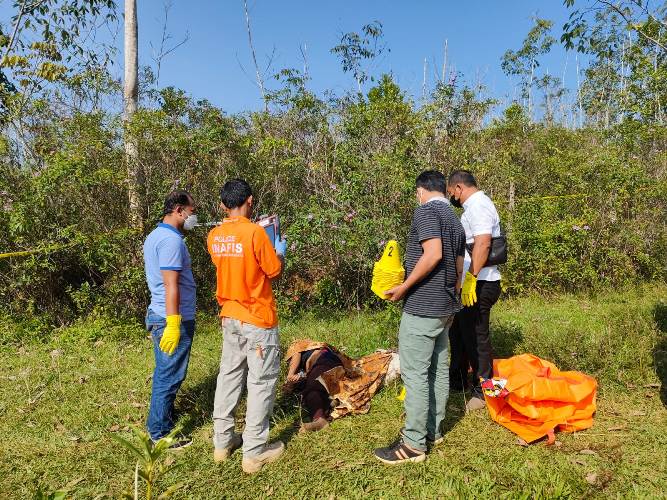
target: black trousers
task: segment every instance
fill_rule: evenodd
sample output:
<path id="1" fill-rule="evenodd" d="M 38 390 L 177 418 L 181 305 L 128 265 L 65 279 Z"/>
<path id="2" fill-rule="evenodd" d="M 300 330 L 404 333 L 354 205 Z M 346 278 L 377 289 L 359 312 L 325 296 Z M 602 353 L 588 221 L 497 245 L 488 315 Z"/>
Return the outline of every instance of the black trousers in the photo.
<path id="1" fill-rule="evenodd" d="M 327 417 L 331 408 L 331 403 L 329 395 L 326 389 L 317 379 L 322 373 L 343 364 L 339 361 L 330 359 L 331 358 L 319 358 L 308 373 L 304 384 L 300 387 L 303 403 L 306 407 L 312 420 L 322 417 Z"/>
<path id="2" fill-rule="evenodd" d="M 452 325 L 449 330 L 450 351 L 451 357 L 449 371 L 449 379 L 450 389 L 457 390 L 467 390 L 469 385 L 469 378 L 468 374 L 470 365 L 463 343 L 461 327 L 461 319 L 463 312 L 461 311 L 455 315 Z"/>
<path id="3" fill-rule="evenodd" d="M 474 396 L 481 396 L 480 377 L 485 379 L 493 377 L 493 351 L 490 338 L 489 328 L 490 312 L 500 295 L 500 281 L 488 281 L 478 280 L 476 289 L 477 301 L 472 307 L 465 307 L 456 315 L 455 328 L 450 329 L 450 348 L 451 352 L 450 373 L 450 380 L 453 387 L 458 388 L 463 380 L 463 389 L 468 386 L 468 363 L 472 368 L 473 378 L 472 384 Z"/>

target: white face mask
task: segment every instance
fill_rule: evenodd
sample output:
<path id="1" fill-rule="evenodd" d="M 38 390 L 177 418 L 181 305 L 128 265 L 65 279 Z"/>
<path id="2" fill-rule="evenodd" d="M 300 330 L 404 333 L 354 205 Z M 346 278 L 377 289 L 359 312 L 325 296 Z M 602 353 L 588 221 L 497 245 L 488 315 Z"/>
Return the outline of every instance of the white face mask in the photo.
<path id="1" fill-rule="evenodd" d="M 194 229 L 198 222 L 198 219 L 196 214 L 190 214 L 185 220 L 184 222 L 183 229 L 187 231 Z"/>
<path id="2" fill-rule="evenodd" d="M 417 189 L 416 194 L 417 202 L 419 206 L 423 205 L 422 200 L 422 191 L 421 189 Z"/>

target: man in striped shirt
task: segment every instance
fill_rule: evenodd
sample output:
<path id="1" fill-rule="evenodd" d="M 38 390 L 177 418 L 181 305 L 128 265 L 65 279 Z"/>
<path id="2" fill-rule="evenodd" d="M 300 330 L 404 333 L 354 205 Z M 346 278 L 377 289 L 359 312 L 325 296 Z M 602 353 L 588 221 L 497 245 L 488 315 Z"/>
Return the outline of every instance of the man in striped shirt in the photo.
<path id="1" fill-rule="evenodd" d="M 455 315 L 461 308 L 459 293 L 465 246 L 465 231 L 445 196 L 446 178 L 441 172 L 425 171 L 416 178 L 416 193 L 419 206 L 415 211 L 406 249 L 405 264 L 407 278 L 402 284 L 385 292 L 393 302 L 405 299 L 399 332 L 399 352 L 402 379 L 406 390 L 405 405 L 405 425 L 398 440 L 388 447 L 375 449 L 375 456 L 384 463 L 421 462 L 426 458 L 427 445 L 438 444 L 442 439 L 442 423 L 444 419 L 449 387 L 448 331 Z"/>

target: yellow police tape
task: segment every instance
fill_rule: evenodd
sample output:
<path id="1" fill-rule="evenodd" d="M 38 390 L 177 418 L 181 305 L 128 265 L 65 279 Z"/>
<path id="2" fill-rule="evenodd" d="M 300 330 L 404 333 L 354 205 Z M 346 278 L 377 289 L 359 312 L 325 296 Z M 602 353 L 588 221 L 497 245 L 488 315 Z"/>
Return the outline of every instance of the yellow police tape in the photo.
<path id="1" fill-rule="evenodd" d="M 46 247 L 29 250 L 19 251 L 14 252 L 0 253 L 0 260 L 3 259 L 17 257 L 21 257 L 29 255 L 43 253 L 47 253 L 71 247 L 78 245 L 80 243 L 69 243 L 65 244 L 61 244 L 46 246 Z"/>
<path id="2" fill-rule="evenodd" d="M 574 198 L 584 198 L 592 196 L 591 194 L 578 193 L 576 194 L 557 195 L 541 196 L 523 197 L 516 200 L 515 199 L 515 203 L 521 203 L 526 201 L 549 200 L 561 199 Z M 511 202 L 507 199 L 502 199 L 500 200 L 494 200 L 494 203 L 501 204 L 508 204 Z"/>
<path id="3" fill-rule="evenodd" d="M 398 244 L 394 241 L 390 241 L 385 249 L 385 254 L 381 260 L 377 262 L 374 270 L 377 274 L 375 288 L 374 292 L 382 298 L 386 298 L 382 292 L 388 288 L 392 288 L 390 284 L 395 283 L 394 287 L 403 281 L 403 277 L 399 278 L 401 272 L 402 266 L 396 266 L 396 260 L 390 259 L 393 261 L 387 267 L 386 264 L 389 260 L 387 254 L 393 246 L 398 252 Z M 31 250 L 4 253 L 0 253 L 0 259 L 25 256 L 40 253 L 45 253 L 78 245 L 80 243 L 70 243 L 66 244 L 53 245 Z M 534 200 L 545 200 L 575 198 L 584 198 L 592 196 L 592 194 L 578 193 L 573 194 L 526 197 L 517 199 L 515 203 Z M 494 203 L 503 204 L 508 204 L 509 200 L 502 199 L 494 201 Z M 644 191 L 649 188 L 643 188 L 639 187 L 638 191 Z M 394 257 L 390 253 L 389 257 Z M 390 268 L 385 271 L 386 267 Z"/>

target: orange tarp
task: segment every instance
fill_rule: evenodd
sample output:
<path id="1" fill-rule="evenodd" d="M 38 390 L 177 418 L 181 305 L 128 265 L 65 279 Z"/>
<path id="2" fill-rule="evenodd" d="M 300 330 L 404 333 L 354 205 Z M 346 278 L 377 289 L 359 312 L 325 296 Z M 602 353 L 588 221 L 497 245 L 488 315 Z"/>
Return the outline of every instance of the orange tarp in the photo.
<path id="1" fill-rule="evenodd" d="M 597 383 L 595 379 L 580 372 L 572 371 L 560 371 L 554 364 L 530 354 L 521 354 L 508 359 L 494 360 L 494 378 L 507 379 L 506 389 L 510 392 L 505 398 L 486 397 L 487 407 L 492 419 L 515 433 L 528 443 L 548 435 L 551 441 L 555 430 L 570 432 L 586 429 L 592 426 L 594 414 L 596 410 L 596 397 Z"/>

